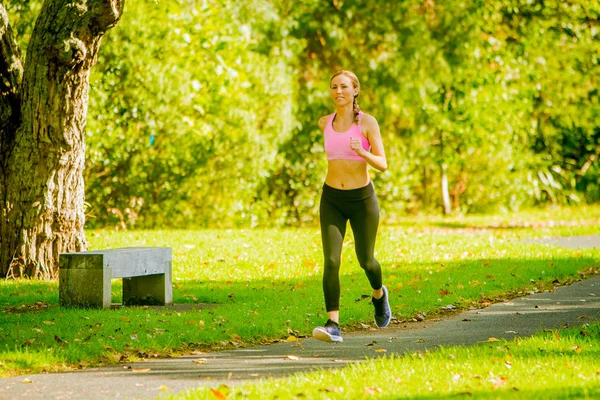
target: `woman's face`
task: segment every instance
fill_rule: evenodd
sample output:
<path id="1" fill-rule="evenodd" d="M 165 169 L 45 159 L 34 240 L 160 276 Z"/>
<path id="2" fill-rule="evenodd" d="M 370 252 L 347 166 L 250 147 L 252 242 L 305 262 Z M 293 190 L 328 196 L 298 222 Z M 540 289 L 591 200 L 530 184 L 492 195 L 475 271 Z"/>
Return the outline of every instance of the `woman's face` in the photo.
<path id="1" fill-rule="evenodd" d="M 341 106 L 345 105 L 349 103 L 352 104 L 355 96 L 358 94 L 358 89 L 353 87 L 351 79 L 347 75 L 341 74 L 336 76 L 331 80 L 330 87 L 330 93 L 332 97 L 335 104 Z"/>

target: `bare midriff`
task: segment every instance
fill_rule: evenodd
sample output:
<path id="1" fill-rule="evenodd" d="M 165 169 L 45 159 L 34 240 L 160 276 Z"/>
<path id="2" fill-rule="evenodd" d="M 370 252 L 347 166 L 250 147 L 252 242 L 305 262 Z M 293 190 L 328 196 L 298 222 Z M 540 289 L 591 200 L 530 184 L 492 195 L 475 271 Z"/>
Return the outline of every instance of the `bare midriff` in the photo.
<path id="1" fill-rule="evenodd" d="M 368 164 L 364 161 L 352 160 L 328 160 L 328 169 L 325 181 L 328 186 L 338 189 L 347 190 L 362 188 L 369 184 L 370 180 L 367 168 Z"/>

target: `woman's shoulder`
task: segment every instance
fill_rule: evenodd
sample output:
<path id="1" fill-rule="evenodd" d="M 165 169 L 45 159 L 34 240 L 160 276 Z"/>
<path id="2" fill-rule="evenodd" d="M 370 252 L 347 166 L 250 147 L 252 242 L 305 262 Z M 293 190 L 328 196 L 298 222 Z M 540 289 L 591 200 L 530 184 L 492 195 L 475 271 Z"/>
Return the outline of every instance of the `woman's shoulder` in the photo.
<path id="1" fill-rule="evenodd" d="M 363 127 L 368 127 L 372 126 L 377 125 L 377 121 L 375 117 L 374 117 L 370 114 L 363 112 L 362 111 L 362 115 L 361 119 L 360 124 Z"/>
<path id="2" fill-rule="evenodd" d="M 334 113 L 326 115 L 325 115 L 319 118 L 318 123 L 319 126 L 321 130 L 324 130 L 327 123 L 329 119 L 333 114 Z"/>
<path id="3" fill-rule="evenodd" d="M 376 121 L 375 117 L 370 114 L 361 111 L 362 116 L 361 117 L 361 121 L 368 122 L 372 122 Z"/>

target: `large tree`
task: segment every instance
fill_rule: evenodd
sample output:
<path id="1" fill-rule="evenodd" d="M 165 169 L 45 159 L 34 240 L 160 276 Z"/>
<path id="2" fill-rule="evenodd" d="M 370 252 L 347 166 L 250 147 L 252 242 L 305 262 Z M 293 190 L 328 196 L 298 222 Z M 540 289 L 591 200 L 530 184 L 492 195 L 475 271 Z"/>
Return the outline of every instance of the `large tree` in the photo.
<path id="1" fill-rule="evenodd" d="M 85 156 L 85 133 L 90 69 L 95 64 L 103 35 L 118 22 L 122 14 L 125 0 L 45 0 L 38 17 L 29 43 L 26 57 L 23 61 L 4 6 L 0 3 L 0 198 L 2 209 L 0 220 L 0 276 L 10 275 L 49 278 L 56 277 L 59 253 L 86 250 L 84 228 L 84 193 L 83 172 Z"/>

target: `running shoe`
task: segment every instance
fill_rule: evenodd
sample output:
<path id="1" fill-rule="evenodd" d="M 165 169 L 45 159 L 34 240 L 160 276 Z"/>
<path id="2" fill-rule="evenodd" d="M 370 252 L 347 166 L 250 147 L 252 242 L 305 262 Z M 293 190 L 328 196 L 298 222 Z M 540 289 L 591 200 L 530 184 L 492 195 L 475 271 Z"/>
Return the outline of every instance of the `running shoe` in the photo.
<path id="1" fill-rule="evenodd" d="M 372 296 L 372 302 L 374 306 L 375 312 L 374 319 L 376 324 L 379 328 L 383 328 L 388 326 L 391 320 L 391 310 L 389 305 L 388 292 L 386 287 L 382 285 L 383 295 L 380 299 L 376 299 Z"/>
<path id="2" fill-rule="evenodd" d="M 339 325 L 335 322 L 329 319 L 324 327 L 320 326 L 316 327 L 313 331 L 313 337 L 319 340 L 330 343 L 339 342 L 339 343 L 343 342 L 339 328 Z"/>

